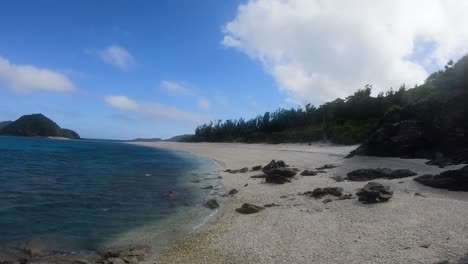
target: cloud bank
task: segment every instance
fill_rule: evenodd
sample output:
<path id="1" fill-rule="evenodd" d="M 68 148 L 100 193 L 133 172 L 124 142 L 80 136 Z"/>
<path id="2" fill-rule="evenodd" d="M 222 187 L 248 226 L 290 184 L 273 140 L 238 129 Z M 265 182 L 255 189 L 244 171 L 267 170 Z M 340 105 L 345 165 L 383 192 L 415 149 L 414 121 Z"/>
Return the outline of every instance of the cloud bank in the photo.
<path id="1" fill-rule="evenodd" d="M 113 66 L 122 70 L 128 70 L 135 62 L 134 58 L 131 53 L 124 48 L 120 46 L 114 45 L 112 45 L 102 50 L 99 50 L 97 53 L 103 61 Z"/>
<path id="2" fill-rule="evenodd" d="M 46 68 L 40 68 L 30 65 L 17 65 L 12 63 L 8 60 L 0 56 L 0 85 L 3 85 L 7 88 L 16 92 L 32 92 L 37 91 L 60 92 L 70 92 L 76 89 L 74 85 L 66 75 Z"/>
<path id="3" fill-rule="evenodd" d="M 384 0 L 380 1 L 366 0 L 351 1 L 347 0 L 251 0 L 239 6 L 235 19 L 225 25 L 223 45 L 239 50 L 255 60 L 260 61 L 264 68 L 275 80 L 279 88 L 289 96 L 289 100 L 300 103 L 319 103 L 348 95 L 367 84 L 373 84 L 377 92 L 404 84 L 411 85 L 424 82 L 429 70 L 443 66 L 449 59 L 456 59 L 468 52 L 468 32 L 466 28 L 468 17 L 465 13 L 468 8 L 468 1 L 458 0 Z"/>
<path id="4" fill-rule="evenodd" d="M 175 121 L 178 122 L 196 124 L 201 123 L 207 120 L 207 117 L 196 113 L 187 112 L 174 107 L 169 106 L 156 102 L 139 102 L 122 95 L 110 95 L 104 97 L 104 101 L 110 106 L 119 110 L 139 115 L 148 118 L 155 120 Z"/>

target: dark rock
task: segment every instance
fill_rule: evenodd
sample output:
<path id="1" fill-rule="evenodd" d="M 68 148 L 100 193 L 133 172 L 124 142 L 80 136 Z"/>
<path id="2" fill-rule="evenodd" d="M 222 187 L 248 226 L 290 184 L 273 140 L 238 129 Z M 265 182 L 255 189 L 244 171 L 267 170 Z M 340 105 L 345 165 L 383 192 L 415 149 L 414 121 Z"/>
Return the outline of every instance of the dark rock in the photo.
<path id="1" fill-rule="evenodd" d="M 437 175 L 425 175 L 414 178 L 414 181 L 431 187 L 436 188 L 446 189 L 452 191 L 463 191 L 468 192 L 468 165 L 462 168 L 457 170 L 449 170 L 441 173 Z"/>
<path id="2" fill-rule="evenodd" d="M 268 176 L 264 174 L 260 174 L 258 175 L 254 175 L 249 178 L 265 178 Z"/>
<path id="3" fill-rule="evenodd" d="M 244 173 L 248 172 L 248 168 L 246 167 L 243 168 L 238 170 L 239 173 Z"/>
<path id="4" fill-rule="evenodd" d="M 353 195 L 351 194 L 344 194 L 337 199 L 338 200 L 343 200 L 354 199 Z"/>
<path id="5" fill-rule="evenodd" d="M 420 247 L 425 248 L 429 248 L 430 246 L 430 244 L 428 243 L 424 243 L 426 244 L 421 244 Z"/>
<path id="6" fill-rule="evenodd" d="M 207 201 L 204 205 L 204 206 L 208 208 L 213 209 L 219 208 L 219 204 L 216 199 L 211 199 Z"/>
<path id="7" fill-rule="evenodd" d="M 316 170 L 320 170 L 331 169 L 338 167 L 339 167 L 339 166 L 332 164 L 327 164 L 321 167 L 316 168 Z"/>
<path id="8" fill-rule="evenodd" d="M 252 170 L 253 171 L 257 171 L 262 169 L 262 167 L 263 166 L 260 165 L 252 167 L 251 171 Z"/>
<path id="9" fill-rule="evenodd" d="M 357 199 L 363 203 L 373 203 L 386 202 L 393 197 L 393 192 L 390 187 L 376 182 L 368 182 L 363 188 L 359 190 L 356 194 L 359 198 Z"/>
<path id="10" fill-rule="evenodd" d="M 303 170 L 305 171 L 302 171 L 300 175 L 305 176 L 313 176 L 317 175 L 317 172 L 308 170 Z"/>
<path id="11" fill-rule="evenodd" d="M 265 209 L 263 208 L 265 207 L 257 206 L 252 204 L 246 203 L 245 202 L 242 206 L 242 207 L 236 209 L 237 212 L 243 214 L 252 214 L 257 213 Z"/>
<path id="12" fill-rule="evenodd" d="M 287 178 L 279 175 L 268 175 L 265 179 L 265 183 L 283 184 L 288 182 L 292 182 Z"/>
<path id="13" fill-rule="evenodd" d="M 341 182 L 345 180 L 346 179 L 342 176 L 331 176 L 333 177 L 329 177 L 331 178 L 338 182 Z"/>
<path id="14" fill-rule="evenodd" d="M 316 173 L 328 173 L 325 171 L 321 170 L 317 170 Z"/>
<path id="15" fill-rule="evenodd" d="M 248 183 L 243 186 L 245 187 L 249 186 L 248 185 Z"/>
<path id="16" fill-rule="evenodd" d="M 378 168 L 376 169 L 361 169 L 353 171 L 348 173 L 346 179 L 352 181 L 367 181 L 377 179 L 394 179 L 414 176 L 418 174 L 408 169 L 401 169 L 393 170 L 385 168 Z"/>
<path id="17" fill-rule="evenodd" d="M 268 170 L 275 168 L 279 168 L 288 167 L 285 162 L 280 160 L 276 162 L 275 160 L 272 160 L 270 163 L 263 167 L 263 171 Z"/>
<path id="18" fill-rule="evenodd" d="M 280 206 L 274 203 L 271 203 L 269 204 L 264 205 L 265 208 L 273 207 L 278 206 Z"/>
<path id="19" fill-rule="evenodd" d="M 106 253 L 102 254 L 101 259 L 96 262 L 97 263 L 116 264 L 136 264 L 142 261 L 146 260 L 147 254 L 148 254 L 148 250 L 143 248 L 130 248 L 132 249 L 124 250 L 117 250 L 107 251 Z"/>
<path id="20" fill-rule="evenodd" d="M 232 170 L 231 169 L 227 169 L 223 172 L 228 172 L 229 174 Z"/>
<path id="21" fill-rule="evenodd" d="M 339 187 L 326 187 L 322 188 L 317 188 L 312 191 L 309 191 L 302 194 L 305 195 L 310 196 L 316 198 L 321 198 L 327 195 L 331 195 L 333 196 L 340 197 L 341 196 L 343 192 L 343 188 Z"/>
<path id="22" fill-rule="evenodd" d="M 234 189 L 231 189 L 228 194 L 230 195 L 234 195 L 238 193 L 238 190 Z"/>
<path id="23" fill-rule="evenodd" d="M 282 167 L 280 168 L 274 168 L 266 170 L 263 170 L 263 172 L 269 176 L 272 175 L 277 175 L 282 176 L 288 178 L 294 177 L 297 173 L 296 171 L 290 168 L 286 168 Z"/>
<path id="24" fill-rule="evenodd" d="M 211 185 L 204 187 L 200 188 L 202 189 L 211 189 L 215 188 Z"/>

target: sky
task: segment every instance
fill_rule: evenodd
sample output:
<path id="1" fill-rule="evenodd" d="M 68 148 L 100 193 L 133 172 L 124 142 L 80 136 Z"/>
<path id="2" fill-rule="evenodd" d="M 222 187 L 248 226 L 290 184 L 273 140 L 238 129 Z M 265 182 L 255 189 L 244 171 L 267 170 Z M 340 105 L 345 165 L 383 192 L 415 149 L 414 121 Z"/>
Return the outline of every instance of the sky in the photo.
<path id="1" fill-rule="evenodd" d="M 373 84 L 374 94 L 405 84 L 410 87 L 422 83 L 430 73 L 441 68 L 451 59 L 456 60 L 468 52 L 468 16 L 464 15 L 468 7 L 468 1 L 460 0 L 326 0 L 226 0 L 90 1 L 17 0 L 0 2 L 0 120 L 14 120 L 25 114 L 43 113 L 63 127 L 75 130 L 84 138 L 125 139 L 159 137 L 164 138 L 192 132 L 196 126 L 212 120 L 241 118 L 251 118 L 266 111 L 273 111 L 280 107 L 299 107 L 309 103 L 316 105 L 348 95 L 367 84 Z"/>

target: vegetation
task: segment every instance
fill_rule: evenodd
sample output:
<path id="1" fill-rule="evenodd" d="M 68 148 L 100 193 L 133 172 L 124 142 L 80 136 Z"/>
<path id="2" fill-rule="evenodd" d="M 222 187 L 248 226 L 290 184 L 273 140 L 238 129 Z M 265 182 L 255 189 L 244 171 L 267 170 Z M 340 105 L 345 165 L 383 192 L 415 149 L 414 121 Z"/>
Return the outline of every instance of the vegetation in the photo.
<path id="1" fill-rule="evenodd" d="M 184 141 L 197 142 L 245 142 L 249 143 L 260 142 L 276 143 L 287 142 L 308 142 L 320 140 L 329 140 L 336 143 L 347 144 L 355 144 L 363 141 L 385 113 L 398 110 L 411 104 L 430 101 L 436 104 L 445 97 L 452 96 L 457 92 L 465 91 L 468 83 L 468 56 L 466 56 L 455 64 L 451 60 L 446 66 L 444 70 L 433 73 L 427 79 L 424 84 L 410 89 L 403 85 L 396 91 L 392 89 L 375 97 L 371 96 L 372 86 L 368 85 L 344 99 L 340 98 L 317 107 L 308 104 L 303 108 L 279 109 L 272 113 L 268 112 L 249 120 L 242 119 L 211 122 L 197 127 L 193 136 L 184 138 Z"/>

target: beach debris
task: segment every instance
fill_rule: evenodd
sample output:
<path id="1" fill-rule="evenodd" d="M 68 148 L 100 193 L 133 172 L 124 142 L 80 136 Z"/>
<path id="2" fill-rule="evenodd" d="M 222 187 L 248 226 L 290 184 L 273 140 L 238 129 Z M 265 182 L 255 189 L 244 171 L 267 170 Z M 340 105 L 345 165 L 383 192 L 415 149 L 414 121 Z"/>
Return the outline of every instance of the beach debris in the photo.
<path id="1" fill-rule="evenodd" d="M 248 172 L 249 169 L 246 167 L 243 168 L 238 170 L 239 173 L 244 173 Z"/>
<path id="2" fill-rule="evenodd" d="M 322 188 L 317 188 L 312 191 L 308 191 L 302 194 L 303 195 L 312 197 L 317 198 L 321 198 L 327 195 L 330 195 L 338 197 L 342 196 L 343 192 L 343 188 L 339 187 L 326 187 Z"/>
<path id="3" fill-rule="evenodd" d="M 219 208 L 219 204 L 216 199 L 212 199 L 208 200 L 208 201 L 204 203 L 204 206 L 208 208 L 213 209 Z"/>
<path id="4" fill-rule="evenodd" d="M 421 184 L 429 186 L 435 188 L 446 189 L 452 191 L 461 191 L 468 192 L 468 165 L 462 168 L 457 170 L 448 170 L 436 175 L 424 175 L 414 178 L 414 182 L 415 181 Z"/>
<path id="5" fill-rule="evenodd" d="M 238 190 L 236 189 L 232 189 L 227 193 L 230 195 L 234 195 L 238 193 Z"/>
<path id="6" fill-rule="evenodd" d="M 204 187 L 200 188 L 202 189 L 211 189 L 215 188 L 211 185 Z"/>
<path id="7" fill-rule="evenodd" d="M 316 176 L 318 173 L 314 171 L 309 170 L 306 170 L 302 171 L 300 175 L 305 176 Z"/>
<path id="8" fill-rule="evenodd" d="M 358 200 L 365 204 L 385 202 L 386 202 L 393 197 L 393 192 L 389 186 L 385 185 L 375 182 L 369 182 L 355 194 L 359 197 Z"/>
<path id="9" fill-rule="evenodd" d="M 264 208 L 264 207 L 259 206 L 247 203 L 245 203 L 239 208 L 235 209 L 238 213 L 245 214 L 252 214 L 257 213 L 265 209 Z"/>
<path id="10" fill-rule="evenodd" d="M 255 166 L 251 168 L 251 171 L 258 171 L 262 169 L 262 165 L 257 165 L 259 166 Z"/>
<path id="11" fill-rule="evenodd" d="M 326 164 L 320 167 L 316 168 L 316 170 L 321 170 L 332 169 L 340 166 L 333 164 Z"/>
<path id="12" fill-rule="evenodd" d="M 400 169 L 394 170 L 386 168 L 379 168 L 375 169 L 361 169 L 353 171 L 348 173 L 346 179 L 352 181 L 368 181 L 376 179 L 395 179 L 409 177 L 417 175 L 417 173 L 407 169 Z"/>

